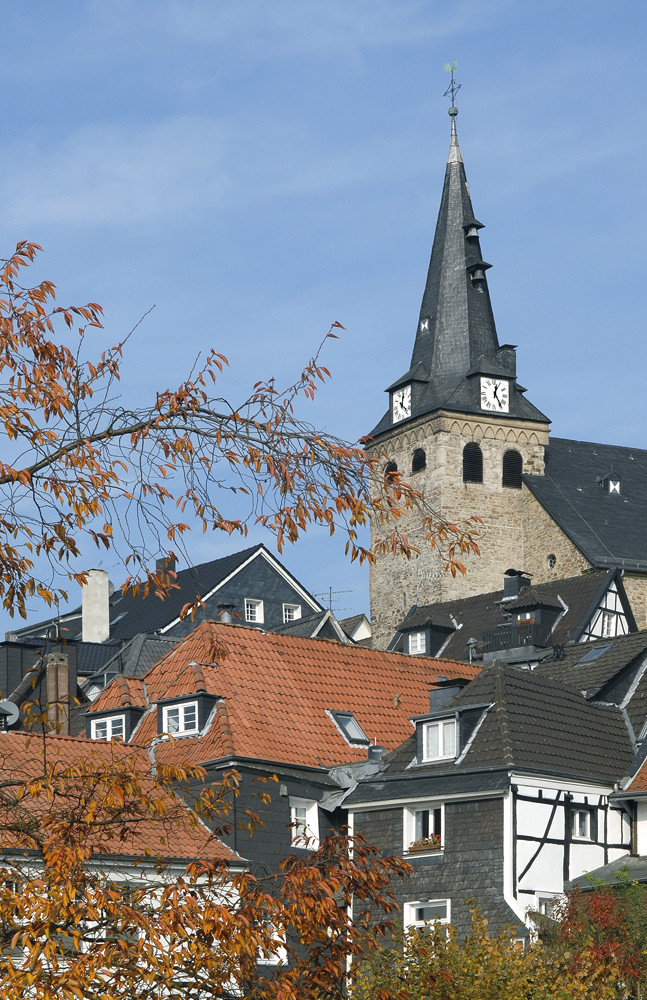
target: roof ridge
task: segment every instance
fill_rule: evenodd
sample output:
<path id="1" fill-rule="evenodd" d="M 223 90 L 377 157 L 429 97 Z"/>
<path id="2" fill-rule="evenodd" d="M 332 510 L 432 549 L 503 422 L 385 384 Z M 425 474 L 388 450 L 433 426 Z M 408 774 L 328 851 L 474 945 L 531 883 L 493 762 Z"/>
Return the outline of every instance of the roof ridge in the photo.
<path id="1" fill-rule="evenodd" d="M 507 714 L 506 686 L 504 682 L 504 667 L 500 664 L 495 665 L 495 688 L 496 714 L 497 722 L 502 741 L 502 748 L 504 761 L 506 765 L 512 765 L 514 762 L 512 751 L 509 722 Z"/>

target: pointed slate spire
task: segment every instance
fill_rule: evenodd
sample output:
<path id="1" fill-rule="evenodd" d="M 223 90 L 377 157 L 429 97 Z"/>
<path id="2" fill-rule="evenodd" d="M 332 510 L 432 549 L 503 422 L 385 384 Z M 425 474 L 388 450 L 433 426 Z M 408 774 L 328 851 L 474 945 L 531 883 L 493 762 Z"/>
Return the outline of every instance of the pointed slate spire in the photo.
<path id="1" fill-rule="evenodd" d="M 499 345 L 485 274 L 490 265 L 482 260 L 478 231 L 484 226 L 475 219 L 456 131 L 457 108 L 453 106 L 449 110 L 451 121 L 451 139 L 440 208 L 411 364 L 411 371 L 422 365 L 432 379 L 446 376 L 466 374 L 481 357 L 495 359 Z"/>

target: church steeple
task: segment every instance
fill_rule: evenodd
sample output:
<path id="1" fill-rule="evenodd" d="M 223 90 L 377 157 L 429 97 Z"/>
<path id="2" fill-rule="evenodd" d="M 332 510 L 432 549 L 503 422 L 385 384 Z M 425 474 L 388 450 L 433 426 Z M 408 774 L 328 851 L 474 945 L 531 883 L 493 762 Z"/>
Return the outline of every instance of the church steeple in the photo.
<path id="1" fill-rule="evenodd" d="M 370 435 L 375 437 L 402 423 L 439 410 L 477 414 L 493 410 L 505 419 L 516 418 L 546 423 L 548 418 L 524 397 L 525 389 L 516 382 L 516 353 L 513 345 L 499 345 L 486 275 L 490 265 L 483 259 L 478 232 L 484 226 L 475 218 L 457 135 L 455 97 L 458 87 L 454 82 L 452 73 L 450 118 L 451 128 L 449 152 L 431 256 L 409 370 L 389 386 L 390 409 Z"/>
<path id="2" fill-rule="evenodd" d="M 448 110 L 451 117 L 451 138 L 441 202 L 411 362 L 411 370 L 422 364 L 431 378 L 464 375 L 482 358 L 496 359 L 499 346 L 485 273 L 490 266 L 482 257 L 478 233 L 483 226 L 475 219 L 456 131 L 457 109 L 453 106 Z"/>

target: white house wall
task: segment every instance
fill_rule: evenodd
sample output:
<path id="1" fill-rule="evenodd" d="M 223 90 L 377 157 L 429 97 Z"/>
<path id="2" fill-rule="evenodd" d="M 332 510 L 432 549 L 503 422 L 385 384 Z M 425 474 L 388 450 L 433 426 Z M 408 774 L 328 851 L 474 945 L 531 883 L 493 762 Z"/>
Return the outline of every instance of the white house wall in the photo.
<path id="1" fill-rule="evenodd" d="M 526 907 L 537 907 L 540 898 L 559 894 L 564 891 L 564 883 L 622 856 L 630 849 L 631 837 L 629 814 L 609 805 L 608 794 L 613 790 L 608 787 L 536 779 L 518 776 L 511 781 L 516 788 L 512 820 L 516 834 L 516 851 L 510 860 L 515 870 L 512 878 L 518 900 Z M 581 811 L 588 820 L 588 836 L 573 836 L 572 825 L 574 811 Z M 643 831 L 647 850 L 647 805 L 645 805 Z"/>

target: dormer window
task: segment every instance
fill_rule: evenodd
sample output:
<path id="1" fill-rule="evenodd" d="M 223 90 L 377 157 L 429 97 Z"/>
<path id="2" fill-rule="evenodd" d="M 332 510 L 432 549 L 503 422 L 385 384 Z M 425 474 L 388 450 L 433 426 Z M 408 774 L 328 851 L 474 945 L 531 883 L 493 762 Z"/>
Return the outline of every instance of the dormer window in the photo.
<path id="1" fill-rule="evenodd" d="M 284 623 L 295 621 L 301 618 L 301 604 L 291 604 L 283 603 L 283 619 Z"/>
<path id="2" fill-rule="evenodd" d="M 184 735 L 197 734 L 198 730 L 198 705 L 197 701 L 192 701 L 163 707 L 163 722 L 162 720 L 163 731 L 172 735 Z"/>
<path id="3" fill-rule="evenodd" d="M 426 653 L 427 649 L 426 635 L 424 631 L 419 631 L 415 632 L 409 633 L 408 640 L 408 651 L 410 655 L 421 655 Z"/>
<path id="4" fill-rule="evenodd" d="M 425 762 L 456 757 L 456 718 L 428 722 L 423 724 L 422 758 Z"/>
<path id="5" fill-rule="evenodd" d="M 616 473 L 609 473 L 601 479 L 600 484 L 607 495 L 621 495 L 621 483 L 620 476 Z"/>
<path id="6" fill-rule="evenodd" d="M 91 720 L 91 738 L 94 740 L 102 740 L 107 741 L 115 739 L 123 741 L 125 737 L 125 715 L 120 715 L 110 716 Z"/>

